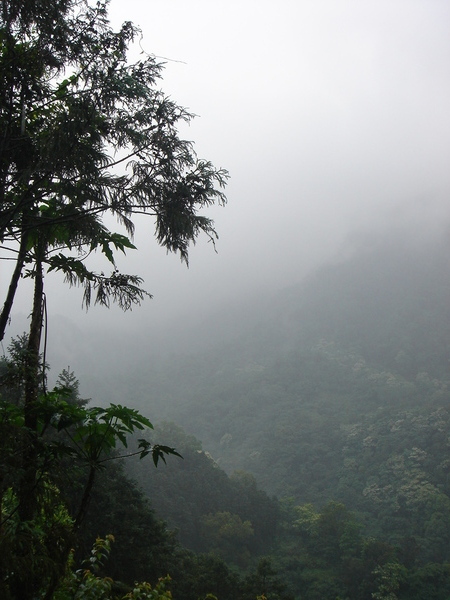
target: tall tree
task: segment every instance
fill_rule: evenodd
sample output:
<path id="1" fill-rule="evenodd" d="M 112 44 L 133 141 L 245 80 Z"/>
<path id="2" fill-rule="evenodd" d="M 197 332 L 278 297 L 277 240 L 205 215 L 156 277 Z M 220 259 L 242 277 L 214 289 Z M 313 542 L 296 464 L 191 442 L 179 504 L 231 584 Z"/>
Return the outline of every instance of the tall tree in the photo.
<path id="1" fill-rule="evenodd" d="M 47 427 L 49 398 L 44 389 L 45 407 L 40 396 L 42 376 L 39 354 L 45 305 L 44 273 L 60 270 L 69 284 L 84 286 L 83 302 L 87 308 L 92 302 L 108 306 L 115 301 L 125 310 L 142 301 L 146 295 L 141 277 L 118 272 L 114 252 L 133 248 L 134 216 L 148 215 L 157 242 L 187 263 L 189 246 L 203 232 L 214 243 L 217 236 L 212 220 L 200 212 L 207 206 L 226 203 L 223 189 L 228 173 L 196 158 L 192 143 L 179 138 L 178 127 L 193 116 L 166 97 L 157 87 L 163 67 L 149 56 L 130 64 L 126 54 L 140 30 L 126 22 L 117 33 L 109 26 L 106 0 L 3 0 L 0 17 L 0 228 L 1 258 L 15 262 L 0 318 L 0 339 L 3 339 L 21 277 L 30 277 L 34 283 L 31 317 L 24 362 L 23 395 L 22 461 L 17 489 L 17 512 L 21 522 L 32 522 L 39 509 L 35 490 L 42 473 L 42 427 Z M 145 424 L 140 416 L 118 407 L 71 413 L 62 424 L 62 403 L 54 401 L 59 427 L 66 428 L 68 422 L 77 423 L 79 440 L 88 441 L 83 450 L 91 465 L 88 493 L 100 456 L 131 430 Z M 110 276 L 88 266 L 93 251 L 100 250 L 112 266 Z M 107 214 L 115 217 L 123 228 L 119 232 L 110 231 L 105 221 Z M 33 596 L 33 585 L 17 588 L 17 595 L 25 599 Z M 152 450 L 155 462 L 165 453 Z"/>
<path id="2" fill-rule="evenodd" d="M 107 3 L 102 0 L 92 6 L 87 0 L 29 1 L 5 0 L 2 4 L 0 28 L 0 123 L 2 134 L 0 142 L 0 239 L 8 253 L 4 258 L 15 260 L 15 267 L 0 319 L 0 337 L 3 337 L 21 274 L 33 277 L 38 291 L 44 268 L 62 271 L 70 284 L 83 284 L 85 305 L 89 305 L 95 292 L 95 301 L 107 305 L 114 299 L 125 309 L 142 300 L 145 294 L 140 277 L 121 274 L 115 269 L 113 251 L 133 248 L 130 238 L 134 232 L 133 214 L 151 215 L 157 241 L 170 251 L 177 252 L 187 262 L 189 245 L 203 231 L 213 242 L 216 237 L 213 222 L 198 211 L 212 204 L 226 202 L 223 192 L 227 171 L 215 169 L 209 161 L 198 161 L 191 142 L 180 139 L 177 129 L 181 122 L 191 121 L 192 115 L 167 98 L 157 87 L 162 68 L 150 55 L 130 65 L 127 59 L 127 50 L 140 30 L 126 22 L 118 33 L 112 30 L 107 19 Z M 110 277 L 87 267 L 87 258 L 96 249 L 101 249 L 114 268 Z M 103 219 L 107 213 L 114 215 L 124 227 L 127 235 L 109 231 Z M 42 301 L 37 297 L 36 313 L 42 309 Z"/>

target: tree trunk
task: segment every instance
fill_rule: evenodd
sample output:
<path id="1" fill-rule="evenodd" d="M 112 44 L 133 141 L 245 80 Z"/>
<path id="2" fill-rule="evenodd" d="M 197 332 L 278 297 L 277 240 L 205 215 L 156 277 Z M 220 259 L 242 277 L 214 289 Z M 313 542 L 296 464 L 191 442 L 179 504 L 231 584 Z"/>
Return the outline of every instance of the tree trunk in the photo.
<path id="1" fill-rule="evenodd" d="M 18 493 L 18 513 L 21 523 L 30 523 L 30 532 L 34 531 L 32 522 L 39 506 L 37 489 L 39 474 L 38 419 L 37 411 L 39 396 L 39 353 L 41 336 L 43 309 L 43 277 L 42 258 L 39 248 L 36 248 L 37 255 L 35 261 L 34 296 L 26 359 L 24 410 L 24 419 L 25 437 L 22 458 L 23 475 L 19 484 Z M 13 575 L 12 588 L 14 592 L 14 597 L 18 600 L 32 600 L 37 597 L 40 586 L 39 576 L 34 571 L 35 552 L 33 534 L 32 535 L 29 544 L 22 550 L 24 562 L 29 564 L 27 573 L 20 569 Z"/>
<path id="2" fill-rule="evenodd" d="M 38 420 L 37 415 L 39 388 L 39 354 L 41 337 L 43 310 L 43 273 L 41 256 L 37 256 L 35 266 L 34 295 L 26 358 L 24 413 L 24 424 L 27 436 L 23 457 L 23 466 L 25 471 L 19 491 L 19 516 L 22 521 L 33 520 L 36 507 L 36 480 L 38 468 L 37 430 Z"/>
<path id="3" fill-rule="evenodd" d="M 26 250 L 28 239 L 28 235 L 25 231 L 22 236 L 21 242 L 15 268 L 12 276 L 3 308 L 0 317 L 0 341 L 4 340 L 5 331 L 7 326 L 14 300 L 15 295 L 20 277 L 23 269 L 26 254 Z"/>

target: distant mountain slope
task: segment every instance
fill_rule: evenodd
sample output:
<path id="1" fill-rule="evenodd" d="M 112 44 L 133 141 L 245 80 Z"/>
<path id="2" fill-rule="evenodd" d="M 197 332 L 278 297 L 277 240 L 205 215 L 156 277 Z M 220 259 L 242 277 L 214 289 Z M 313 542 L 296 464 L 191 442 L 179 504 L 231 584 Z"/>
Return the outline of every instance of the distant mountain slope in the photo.
<path id="1" fill-rule="evenodd" d="M 209 346 L 208 351 L 172 356 L 157 366 L 136 364 L 131 391 L 143 410 L 149 407 L 158 418 L 173 420 L 198 437 L 220 465 L 228 471 L 240 469 L 253 473 L 263 490 L 283 496 L 294 496 L 297 501 L 323 503 L 330 499 L 343 500 L 370 520 L 388 505 L 380 500 L 389 485 L 396 495 L 389 510 L 403 502 L 411 523 L 415 520 L 408 510 L 429 514 L 431 497 L 447 511 L 447 482 L 443 460 L 449 451 L 446 435 L 434 436 L 434 424 L 439 420 L 442 432 L 449 428 L 448 399 L 450 344 L 450 247 L 448 240 L 408 241 L 395 236 L 367 244 L 349 258 L 321 268 L 300 285 L 285 291 L 262 308 L 256 305 L 233 338 Z M 411 464 L 416 453 L 425 453 L 427 466 L 420 479 L 431 496 L 424 493 L 424 506 L 408 506 L 407 481 L 419 467 Z M 397 461 L 404 466 L 396 471 L 391 466 Z"/>
<path id="2" fill-rule="evenodd" d="M 387 237 L 364 247 L 350 259 L 340 264 L 326 266 L 319 270 L 306 281 L 297 295 L 297 303 L 292 295 L 286 309 L 286 322 L 299 324 L 298 334 L 309 340 L 324 338 L 356 350 L 375 365 L 393 368 L 406 376 L 413 376 L 422 369 L 439 377 L 448 373 L 450 353 L 450 244 L 447 238 L 427 242 L 409 241 Z"/>

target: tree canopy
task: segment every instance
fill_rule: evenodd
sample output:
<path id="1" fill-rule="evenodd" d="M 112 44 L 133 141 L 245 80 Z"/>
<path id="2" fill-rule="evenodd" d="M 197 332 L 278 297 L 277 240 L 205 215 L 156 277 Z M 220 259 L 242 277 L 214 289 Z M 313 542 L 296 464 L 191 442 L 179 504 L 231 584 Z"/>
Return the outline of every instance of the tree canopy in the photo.
<path id="1" fill-rule="evenodd" d="M 14 263 L 0 318 L 0 341 L 4 338 L 20 279 L 27 276 L 34 284 L 29 333 L 15 343 L 1 391 L 0 406 L 1 453 L 0 476 L 0 543 L 3 555 L 11 557 L 0 569 L 4 595 L 24 600 L 39 597 L 50 598 L 64 574 L 74 538 L 83 520 L 97 472 L 134 431 L 152 428 L 152 423 L 137 411 L 117 404 L 105 408 L 87 407 L 78 398 L 70 372 L 63 374 L 58 386 L 50 392 L 46 386 L 46 365 L 39 352 L 45 311 L 44 274 L 54 271 L 62 272 L 68 285 L 82 285 L 85 308 L 96 302 L 107 307 L 114 301 L 125 311 L 149 296 L 139 275 L 122 274 L 116 266 L 116 253 L 135 248 L 132 241 L 136 215 L 150 216 L 151 233 L 159 244 L 188 263 L 189 246 L 203 233 L 214 243 L 217 237 L 213 221 L 203 212 L 208 206 L 227 202 L 223 191 L 228 173 L 197 157 L 191 142 L 181 139 L 178 128 L 194 116 L 167 97 L 158 87 L 163 66 L 148 54 L 133 62 L 127 58 L 140 29 L 127 22 L 117 32 L 109 25 L 106 0 L 4 0 L 0 16 L 0 259 Z M 61 497 L 56 474 L 68 460 L 86 466 L 86 478 L 78 509 L 70 512 Z M 172 448 L 139 439 L 137 453 L 142 457 L 150 453 L 155 465 L 168 454 L 179 454 Z M 105 256 L 111 273 L 94 270 L 90 259 L 97 250 Z M 118 231 L 110 230 L 111 215 L 118 221 Z"/>
<path id="2" fill-rule="evenodd" d="M 131 240 L 134 230 L 133 216 L 140 214 L 151 216 L 151 227 L 158 243 L 187 262 L 189 245 L 203 232 L 214 242 L 217 236 L 212 220 L 199 212 L 214 203 L 225 204 L 223 189 L 228 173 L 206 161 L 198 160 L 192 143 L 179 137 L 178 126 L 194 116 L 169 99 L 158 87 L 163 66 L 146 54 L 136 62 L 129 62 L 127 53 L 140 30 L 126 22 L 117 33 L 109 26 L 106 1 L 91 3 L 86 0 L 6 1 L 2 3 L 0 30 L 0 201 L 0 240 L 3 245 L 3 258 L 15 261 L 16 266 L 1 317 L 0 331 L 3 337 L 20 275 L 35 277 L 44 266 L 50 271 L 62 271 L 69 285 L 80 284 L 84 287 L 84 305 L 97 302 L 107 306 L 114 300 L 125 309 L 142 300 L 146 293 L 139 276 L 119 273 L 115 267 L 114 252 L 134 248 Z M 96 272 L 88 266 L 88 257 L 95 250 L 101 251 L 112 265 L 112 275 Z M 107 213 L 116 217 L 126 234 L 110 231 L 105 223 Z"/>

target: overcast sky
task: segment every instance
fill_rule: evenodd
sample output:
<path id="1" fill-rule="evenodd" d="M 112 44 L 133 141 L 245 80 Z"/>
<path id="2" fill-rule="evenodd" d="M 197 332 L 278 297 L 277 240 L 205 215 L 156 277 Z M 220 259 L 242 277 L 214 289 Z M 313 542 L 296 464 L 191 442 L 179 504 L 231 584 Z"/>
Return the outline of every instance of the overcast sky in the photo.
<path id="1" fill-rule="evenodd" d="M 450 3 L 446 0 L 390 0 L 382 1 L 314 0 L 300 1 L 206 0 L 112 0 L 111 15 L 114 24 L 129 19 L 142 27 L 142 49 L 167 59 L 162 87 L 178 102 L 199 115 L 185 135 L 196 142 L 198 154 L 231 171 L 228 208 L 214 212 L 219 235 L 218 256 L 202 242 L 192 251 L 190 271 L 152 249 L 145 263 L 145 278 L 155 295 L 154 305 L 178 292 L 186 300 L 200 291 L 212 300 L 219 294 L 239 296 L 252 286 L 271 288 L 286 285 L 310 267 L 333 253 L 349 231 L 370 225 L 383 226 L 417 211 L 419 220 L 440 220 L 437 212 L 448 202 L 450 189 Z M 139 235 L 136 244 L 145 247 Z"/>
<path id="2" fill-rule="evenodd" d="M 336 254 L 349 232 L 369 227 L 384 228 L 394 221 L 441 223 L 446 215 L 450 189 L 450 2 L 446 0 L 280 0 L 276 2 L 257 0 L 112 0 L 110 16 L 115 27 L 127 19 L 142 27 L 140 48 L 167 63 L 160 87 L 182 106 L 199 115 L 183 135 L 195 141 L 199 156 L 229 170 L 228 207 L 212 211 L 220 237 L 217 255 L 203 239 L 191 252 L 190 270 L 156 246 L 146 228 L 139 228 L 135 242 L 139 249 L 119 263 L 123 271 L 140 273 L 156 298 L 129 316 L 113 311 L 109 317 L 123 323 L 170 318 L 244 297 L 257 289 L 270 292 L 296 281 L 309 269 Z M 97 309 L 85 318 L 79 308 L 82 293 L 66 290 L 48 297 L 52 312 L 72 310 L 70 316 L 90 325 L 105 313 Z"/>

